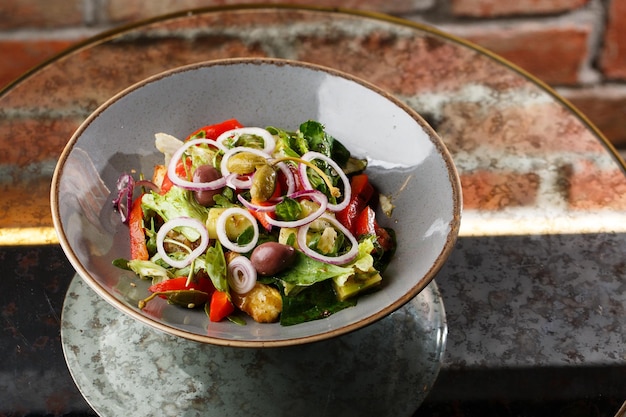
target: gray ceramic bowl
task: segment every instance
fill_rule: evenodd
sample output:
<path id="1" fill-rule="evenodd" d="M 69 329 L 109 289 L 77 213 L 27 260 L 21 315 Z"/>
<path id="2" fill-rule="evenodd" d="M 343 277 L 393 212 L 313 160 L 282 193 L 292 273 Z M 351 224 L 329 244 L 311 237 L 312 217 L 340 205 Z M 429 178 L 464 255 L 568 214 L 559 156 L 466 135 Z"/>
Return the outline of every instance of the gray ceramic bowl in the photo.
<path id="1" fill-rule="evenodd" d="M 449 154 L 436 134 L 418 114 L 385 92 L 359 79 L 331 69 L 285 60 L 238 59 L 206 62 L 175 69 L 150 78 L 121 92 L 97 109 L 77 130 L 62 153 L 53 179 L 51 200 L 54 223 L 64 252 L 80 276 L 102 297 L 123 312 L 140 321 L 167 333 L 204 343 L 248 347 L 268 347 L 300 344 L 334 337 L 362 327 L 388 315 L 420 292 L 433 278 L 452 250 L 459 229 L 461 202 L 459 179 Z M 210 323 L 202 311 L 184 309 L 162 303 L 148 311 L 137 309 L 137 300 L 146 297 L 148 284 L 112 265 L 112 259 L 128 257 L 127 227 L 122 224 L 111 203 L 118 175 L 133 169 L 138 172 L 151 173 L 155 164 L 162 163 L 162 155 L 154 148 L 154 133 L 163 131 L 182 138 L 194 128 L 235 117 L 245 125 L 263 127 L 272 125 L 295 130 L 303 122 L 310 119 L 319 121 L 355 155 L 369 159 L 368 174 L 377 189 L 393 198 L 394 209 L 391 219 L 381 215 L 381 223 L 397 230 L 398 250 L 384 275 L 385 283 L 380 291 L 360 298 L 357 306 L 339 312 L 325 319 L 287 327 L 276 324 L 259 324 L 252 321 L 243 327 L 230 322 Z"/>

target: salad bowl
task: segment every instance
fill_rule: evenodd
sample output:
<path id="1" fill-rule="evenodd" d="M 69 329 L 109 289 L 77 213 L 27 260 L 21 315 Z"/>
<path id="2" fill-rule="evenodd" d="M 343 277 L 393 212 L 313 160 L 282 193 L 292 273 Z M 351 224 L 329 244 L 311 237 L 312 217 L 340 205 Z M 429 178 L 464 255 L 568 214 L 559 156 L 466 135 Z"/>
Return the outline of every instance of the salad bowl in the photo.
<path id="1" fill-rule="evenodd" d="M 452 250 L 459 230 L 461 211 L 461 194 L 458 176 L 449 153 L 435 131 L 412 109 L 383 90 L 360 79 L 333 69 L 290 60 L 253 58 L 210 61 L 173 69 L 140 82 L 112 97 L 87 118 L 70 139 L 59 160 L 53 177 L 51 203 L 54 225 L 65 254 L 82 279 L 101 297 L 125 314 L 160 331 L 202 343 L 242 347 L 275 347 L 302 344 L 331 338 L 356 330 L 385 317 L 415 297 L 436 275 Z M 359 297 L 357 304 L 322 319 L 286 326 L 276 323 L 210 321 L 203 310 L 174 306 L 156 297 L 147 308 L 139 308 L 138 301 L 146 298 L 150 283 L 115 265 L 115 260 L 129 258 L 129 231 L 114 208 L 117 181 L 124 172 L 150 177 L 156 165 L 162 164 L 163 156 L 155 147 L 154 134 L 161 131 L 182 139 L 197 127 L 235 118 L 248 126 L 276 126 L 295 130 L 305 121 L 314 120 L 320 123 L 355 156 L 367 161 L 366 173 L 378 192 L 390 201 L 389 209 L 376 215 L 380 225 L 395 230 L 397 246 L 378 290 Z"/>

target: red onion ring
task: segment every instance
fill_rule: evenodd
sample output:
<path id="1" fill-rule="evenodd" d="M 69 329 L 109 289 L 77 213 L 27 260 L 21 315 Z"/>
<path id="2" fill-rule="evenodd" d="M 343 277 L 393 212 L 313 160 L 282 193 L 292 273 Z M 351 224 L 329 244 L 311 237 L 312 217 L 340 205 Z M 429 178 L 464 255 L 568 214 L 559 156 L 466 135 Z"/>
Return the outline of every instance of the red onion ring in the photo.
<path id="1" fill-rule="evenodd" d="M 187 266 L 205 251 L 209 243 L 209 239 L 208 232 L 203 223 L 196 219 L 185 217 L 179 217 L 168 221 L 162 225 L 157 234 L 157 251 L 164 261 L 173 267 L 181 269 Z M 187 257 L 182 260 L 176 260 L 171 258 L 164 248 L 164 241 L 167 233 L 171 230 L 178 227 L 189 227 L 197 230 L 200 235 L 201 242 Z"/>
<path id="2" fill-rule="evenodd" d="M 257 127 L 246 127 L 242 128 L 238 128 L 227 131 L 218 136 L 216 140 L 222 147 L 227 147 L 223 142 L 228 139 L 233 138 L 235 142 L 241 135 L 247 134 L 257 136 L 262 138 L 264 145 L 262 150 L 266 153 L 271 154 L 274 150 L 276 145 L 275 140 L 272 134 L 265 129 Z"/>
<path id="3" fill-rule="evenodd" d="M 271 212 L 275 211 L 277 203 L 272 202 L 272 204 L 268 205 L 263 205 L 255 204 L 246 200 L 241 194 L 238 194 L 237 197 L 241 204 L 245 206 L 247 209 L 252 210 L 258 212 Z"/>
<path id="4" fill-rule="evenodd" d="M 255 247 L 259 237 L 259 231 L 257 221 L 246 209 L 238 207 L 230 207 L 223 211 L 218 218 L 216 224 L 216 232 L 221 245 L 235 252 L 244 253 L 251 251 Z M 226 223 L 229 218 L 236 215 L 241 215 L 251 222 L 254 231 L 254 235 L 252 239 L 248 244 L 242 246 L 229 240 L 226 231 Z"/>
<path id="5" fill-rule="evenodd" d="M 252 176 L 240 176 L 234 173 L 230 173 L 226 178 L 226 185 L 230 188 L 235 190 L 250 189 L 252 184 Z"/>
<path id="6" fill-rule="evenodd" d="M 160 188 L 155 184 L 151 181 L 147 180 L 140 180 L 135 182 L 135 187 L 144 187 L 150 190 L 155 192 L 159 192 Z"/>
<path id="7" fill-rule="evenodd" d="M 318 152 L 311 151 L 302 155 L 301 159 L 310 162 L 316 159 L 321 159 L 333 168 L 342 181 L 344 186 L 343 197 L 342 201 L 337 204 L 328 203 L 328 210 L 333 211 L 340 211 L 348 206 L 351 196 L 351 189 L 349 180 L 343 171 L 334 160 Z M 307 166 L 304 164 L 300 164 L 300 175 L 303 187 L 306 189 L 314 189 L 310 183 L 307 173 Z"/>
<path id="8" fill-rule="evenodd" d="M 296 190 L 297 185 L 294 173 L 290 167 L 284 162 L 279 162 L 281 163 L 276 164 L 277 167 L 285 177 L 287 188 L 285 195 L 289 195 L 293 194 Z"/>
<path id="9" fill-rule="evenodd" d="M 254 288 L 257 280 L 257 272 L 249 259 L 244 256 L 235 256 L 229 263 L 227 267 L 228 272 L 227 275 L 227 279 L 229 287 L 232 291 L 238 294 L 245 294 Z"/>
<path id="10" fill-rule="evenodd" d="M 317 201 L 321 205 L 318 209 L 307 216 L 305 218 L 292 221 L 283 221 L 275 219 L 265 213 L 265 218 L 267 222 L 273 226 L 291 228 L 300 227 L 309 224 L 324 214 L 328 205 L 328 199 L 322 192 L 315 190 L 304 190 L 293 194 L 288 197 L 292 198 L 309 197 Z"/>
<path id="11" fill-rule="evenodd" d="M 181 159 L 185 151 L 192 146 L 203 144 L 207 144 L 219 148 L 219 146 L 214 140 L 202 138 L 201 139 L 197 139 L 186 142 L 173 154 L 168 166 L 167 175 L 173 184 L 184 189 L 198 191 L 216 190 L 222 188 L 226 185 L 226 179 L 222 177 L 216 180 L 204 183 L 194 182 L 180 178 L 176 173 L 176 168 L 178 163 Z"/>
<path id="12" fill-rule="evenodd" d="M 358 242 L 352 233 L 339 222 L 335 217 L 325 214 L 319 217 L 333 225 L 333 226 L 347 237 L 351 244 L 350 250 L 344 254 L 339 256 L 327 256 L 319 253 L 310 248 L 307 244 L 307 233 L 310 227 L 311 223 L 310 223 L 299 228 L 297 232 L 297 240 L 300 250 L 306 255 L 314 259 L 327 263 L 337 265 L 344 265 L 354 260 L 358 254 Z"/>

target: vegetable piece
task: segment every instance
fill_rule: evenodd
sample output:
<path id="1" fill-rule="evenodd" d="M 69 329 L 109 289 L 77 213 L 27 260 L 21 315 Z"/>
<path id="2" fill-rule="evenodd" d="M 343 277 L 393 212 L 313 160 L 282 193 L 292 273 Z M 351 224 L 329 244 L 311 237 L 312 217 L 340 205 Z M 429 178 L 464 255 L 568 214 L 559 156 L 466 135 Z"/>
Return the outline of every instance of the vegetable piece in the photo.
<path id="1" fill-rule="evenodd" d="M 265 323 L 277 322 L 282 311 L 282 298 L 279 291 L 275 288 L 271 286 L 257 282 L 253 288 L 248 292 L 244 294 L 233 294 L 233 303 L 240 309 L 252 317 L 256 322 Z"/>
<path id="2" fill-rule="evenodd" d="M 391 250 L 394 244 L 391 235 L 383 228 L 379 226 L 376 219 L 374 210 L 369 206 L 364 208 L 355 221 L 354 226 L 356 236 L 371 235 L 376 236 L 378 245 L 385 251 Z"/>
<path id="3" fill-rule="evenodd" d="M 187 180 L 186 177 L 178 174 L 180 161 L 183 160 L 183 155 L 188 149 L 197 145 L 205 144 L 211 146 L 216 147 L 217 145 L 215 141 L 210 139 L 195 139 L 184 143 L 174 154 L 168 166 L 167 176 L 172 183 L 180 188 L 197 191 L 203 191 L 221 189 L 226 185 L 226 179 L 222 177 L 206 182 L 195 182 Z"/>
<path id="4" fill-rule="evenodd" d="M 134 178 L 129 174 L 121 174 L 117 181 L 116 186 L 118 191 L 118 195 L 112 202 L 114 208 L 119 212 L 122 223 L 127 223 L 129 218 L 130 212 L 132 205 L 132 199 L 135 183 Z"/>
<path id="5" fill-rule="evenodd" d="M 178 187 L 173 187 L 169 192 L 164 195 L 153 193 L 147 193 L 142 198 L 142 208 L 155 211 L 165 222 L 179 217 L 186 217 L 193 218 L 203 223 L 206 221 L 207 214 L 207 210 L 196 202 L 190 192 Z M 185 228 L 180 231 L 190 241 L 195 242 L 200 236 L 199 232 L 193 228 Z"/>
<path id="6" fill-rule="evenodd" d="M 205 126 L 197 130 L 191 134 L 186 138 L 187 141 L 190 140 L 202 138 L 212 139 L 216 139 L 223 133 L 227 131 L 244 127 L 238 120 L 234 119 L 229 119 L 222 122 L 215 124 Z"/>
<path id="7" fill-rule="evenodd" d="M 215 230 L 220 243 L 226 248 L 238 253 L 245 253 L 251 251 L 256 246 L 259 236 L 258 224 L 253 216 L 245 209 L 237 207 L 232 207 L 224 210 L 217 219 Z M 248 226 L 252 226 L 253 235 L 250 241 L 244 245 L 240 245 L 236 242 L 231 241 L 227 233 L 227 225 L 232 218 L 235 223 L 244 223 L 249 222 Z"/>
<path id="8" fill-rule="evenodd" d="M 163 195 L 167 193 L 171 189 L 174 184 L 171 180 L 168 174 L 168 169 L 169 168 L 165 167 L 165 172 L 161 184 L 161 189 L 160 194 Z M 186 176 L 186 169 L 191 168 L 191 164 L 192 160 L 188 159 L 185 165 L 182 160 L 179 160 L 175 168 L 175 172 L 177 176 L 182 177 Z M 186 164 L 187 168 L 184 168 Z"/>
<path id="9" fill-rule="evenodd" d="M 286 326 L 298 324 L 309 321 L 321 319 L 329 316 L 343 309 L 354 306 L 357 302 L 356 298 L 351 298 L 344 301 L 338 300 L 331 281 L 325 281 L 305 289 L 292 296 L 283 296 L 283 310 L 280 316 L 280 324 Z"/>
<path id="10" fill-rule="evenodd" d="M 382 283 L 382 276 L 378 273 L 376 273 L 364 280 L 356 279 L 353 277 L 349 278 L 343 285 L 339 286 L 333 281 L 335 291 L 339 300 L 343 301 L 362 293 L 366 290 L 371 289 Z"/>
<path id="11" fill-rule="evenodd" d="M 167 166 L 171 159 L 173 154 L 183 145 L 182 141 L 175 137 L 166 133 L 155 133 L 155 146 L 158 150 L 164 154 L 164 165 Z"/>
<path id="12" fill-rule="evenodd" d="M 225 318 L 234 312 L 235 308 L 231 301 L 228 293 L 221 291 L 216 291 L 211 295 L 211 299 L 209 307 L 209 317 L 210 321 L 214 322 L 218 322 Z"/>
<path id="13" fill-rule="evenodd" d="M 249 259 L 244 256 L 235 256 L 228 264 L 228 280 L 229 288 L 236 294 L 245 294 L 251 290 L 255 286 L 257 278 L 257 271 Z"/>
<path id="14" fill-rule="evenodd" d="M 307 243 L 307 233 L 310 227 L 310 223 L 299 228 L 297 234 L 298 247 L 308 256 L 319 261 L 335 265 L 343 265 L 350 262 L 355 259 L 358 253 L 358 243 L 354 235 L 333 217 L 326 214 L 319 217 L 328 222 L 348 239 L 350 243 L 350 249 L 344 254 L 337 256 L 327 256 L 319 253 L 309 247 Z"/>
<path id="15" fill-rule="evenodd" d="M 221 178 L 221 172 L 211 165 L 205 164 L 197 167 L 194 171 L 192 178 L 193 182 L 200 183 L 210 183 Z M 211 190 L 197 190 L 193 191 L 193 195 L 198 203 L 203 206 L 208 207 L 215 205 L 214 196 L 221 193 L 223 188 L 224 187 Z"/>
<path id="16" fill-rule="evenodd" d="M 179 217 L 168 221 L 161 226 L 157 235 L 157 250 L 165 262 L 176 268 L 184 268 L 193 262 L 197 257 L 203 253 L 208 246 L 209 240 L 208 232 L 202 223 L 198 220 L 186 217 Z M 175 228 L 190 228 L 196 230 L 200 236 L 201 242 L 196 248 L 192 250 L 188 247 L 188 255 L 181 260 L 174 259 L 165 251 L 164 244 L 165 239 L 168 232 Z"/>
<path id="17" fill-rule="evenodd" d="M 165 280 L 153 285 L 148 288 L 151 293 L 161 293 L 169 291 L 196 290 L 211 294 L 215 291 L 215 288 L 210 280 L 205 278 L 198 278 L 190 280 L 188 277 L 178 277 Z M 166 298 L 165 296 L 160 298 Z"/>
<path id="18" fill-rule="evenodd" d="M 296 251 L 294 247 L 275 242 L 265 242 L 255 248 L 252 253 L 250 259 L 251 263 L 259 274 L 265 276 L 271 276 L 282 272 L 291 267 L 296 260 Z"/>
<path id="19" fill-rule="evenodd" d="M 248 142 L 241 145 L 237 145 L 238 140 L 247 136 L 261 139 L 263 143 L 261 150 L 269 154 L 273 152 L 276 145 L 275 140 L 271 133 L 265 129 L 257 127 L 243 127 L 227 131 L 218 136 L 216 140 L 219 144 L 228 148 L 239 147 L 246 147 L 251 145 Z"/>
<path id="20" fill-rule="evenodd" d="M 290 228 L 304 226 L 312 222 L 324 214 L 329 204 L 326 195 L 316 190 L 309 190 L 295 193 L 289 198 L 302 198 L 306 197 L 314 200 L 319 204 L 318 209 L 308 214 L 303 218 L 294 220 L 288 220 L 284 221 L 275 219 L 274 216 L 270 216 L 269 213 L 264 213 L 266 222 L 273 226 Z"/>
<path id="21" fill-rule="evenodd" d="M 335 212 L 342 210 L 347 206 L 351 198 L 351 191 L 350 182 L 345 174 L 335 161 L 328 157 L 320 153 L 311 151 L 304 154 L 301 158 L 304 161 L 311 162 L 315 160 L 320 160 L 325 162 L 339 177 L 344 187 L 341 202 L 337 203 L 328 203 L 328 209 Z M 300 176 L 304 188 L 309 190 L 313 189 L 307 173 L 307 165 L 301 163 L 300 170 Z M 331 194 L 336 197 L 335 193 L 331 189 Z"/>
<path id="22" fill-rule="evenodd" d="M 133 201 L 129 216 L 128 224 L 129 228 L 130 244 L 130 256 L 131 260 L 148 260 L 149 256 L 143 224 L 143 213 L 141 203 L 142 196 L 140 196 Z"/>
<path id="23" fill-rule="evenodd" d="M 340 211 L 336 213 L 336 218 L 349 230 L 353 233 L 355 233 L 355 227 L 354 223 L 361 212 L 368 204 L 374 193 L 374 189 L 369 180 L 367 174 L 359 174 L 353 176 L 350 181 L 352 191 L 350 201 L 346 207 Z"/>

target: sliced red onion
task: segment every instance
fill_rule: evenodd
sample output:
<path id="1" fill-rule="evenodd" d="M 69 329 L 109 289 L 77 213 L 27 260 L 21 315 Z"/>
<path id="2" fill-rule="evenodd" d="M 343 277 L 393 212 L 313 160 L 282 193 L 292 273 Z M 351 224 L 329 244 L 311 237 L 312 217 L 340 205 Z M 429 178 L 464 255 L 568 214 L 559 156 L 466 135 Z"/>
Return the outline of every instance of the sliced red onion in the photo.
<path id="1" fill-rule="evenodd" d="M 163 260 L 173 267 L 178 268 L 183 268 L 187 266 L 205 251 L 209 243 L 209 239 L 208 232 L 203 223 L 196 219 L 185 217 L 179 217 L 168 221 L 162 225 L 157 234 L 157 252 L 162 256 Z M 191 251 L 187 257 L 181 260 L 176 260 L 171 258 L 164 248 L 164 241 L 167 233 L 171 230 L 178 227 L 187 227 L 192 228 L 200 234 L 200 243 L 195 249 Z"/>
<path id="2" fill-rule="evenodd" d="M 234 173 L 230 173 L 226 178 L 226 185 L 230 188 L 237 190 L 250 189 L 252 185 L 252 176 L 240 176 Z"/>
<path id="3" fill-rule="evenodd" d="M 344 186 L 343 197 L 340 203 L 336 204 L 329 203 L 327 208 L 331 211 L 340 211 L 348 206 L 351 196 L 351 189 L 349 180 L 343 171 L 334 160 L 318 152 L 311 151 L 302 155 L 301 159 L 310 162 L 316 159 L 321 159 L 333 168 L 342 181 Z M 303 188 L 308 189 L 314 189 L 310 183 L 307 173 L 307 166 L 304 164 L 300 164 L 300 175 Z"/>
<path id="4" fill-rule="evenodd" d="M 309 197 L 317 201 L 321 205 L 318 209 L 304 218 L 292 221 L 282 221 L 273 218 L 266 213 L 265 218 L 268 223 L 274 226 L 292 228 L 303 226 L 312 222 L 324 214 L 328 205 L 328 199 L 322 192 L 315 190 L 307 190 L 303 191 L 297 192 L 289 196 L 291 198 Z"/>
<path id="5" fill-rule="evenodd" d="M 222 177 L 216 180 L 204 183 L 189 181 L 179 177 L 176 173 L 176 168 L 178 163 L 181 159 L 185 151 L 192 146 L 203 144 L 207 144 L 216 147 L 218 147 L 214 140 L 202 138 L 201 139 L 197 139 L 186 142 L 173 154 L 168 166 L 167 175 L 174 185 L 185 189 L 197 191 L 203 191 L 214 190 L 222 188 L 226 185 L 226 179 Z"/>
<path id="6" fill-rule="evenodd" d="M 319 217 L 330 223 L 346 237 L 350 240 L 351 247 L 349 251 L 342 255 L 334 257 L 335 256 L 327 256 L 319 253 L 310 248 L 307 244 L 307 233 L 311 225 L 311 223 L 299 228 L 297 234 L 297 240 L 300 250 L 306 255 L 314 259 L 327 263 L 337 265 L 344 265 L 354 260 L 358 254 L 358 243 L 353 234 L 338 221 L 335 217 L 325 214 Z"/>
<path id="7" fill-rule="evenodd" d="M 249 259 L 244 256 L 235 256 L 229 263 L 227 268 L 228 270 L 227 278 L 229 287 L 232 291 L 238 294 L 246 294 L 254 288 L 257 280 L 257 272 Z"/>
<path id="8" fill-rule="evenodd" d="M 259 231 L 257 221 L 246 209 L 238 207 L 230 207 L 223 211 L 218 218 L 216 224 L 216 232 L 221 245 L 235 252 L 244 253 L 251 251 L 255 247 L 259 237 Z M 230 241 L 226 232 L 226 223 L 229 218 L 238 215 L 242 216 L 249 220 L 253 228 L 254 233 L 253 237 L 249 243 L 243 246 L 239 245 L 235 242 Z"/>
<path id="9" fill-rule="evenodd" d="M 159 187 L 151 181 L 147 180 L 140 180 L 135 182 L 135 187 L 143 187 L 148 189 L 152 191 L 159 192 Z"/>
<path id="10" fill-rule="evenodd" d="M 220 168 L 221 172 L 224 177 L 228 177 L 231 173 L 227 167 L 229 159 L 234 155 L 238 153 L 244 152 L 248 152 L 262 157 L 266 159 L 270 159 L 271 157 L 269 154 L 259 149 L 252 148 L 246 147 L 236 147 L 227 151 L 223 156 L 220 164 Z"/>
<path id="11" fill-rule="evenodd" d="M 118 191 L 118 195 L 112 202 L 115 209 L 119 212 L 122 223 L 128 222 L 130 211 L 131 210 L 133 193 L 135 182 L 134 178 L 129 174 L 121 174 L 117 181 L 116 186 Z"/>
<path id="12" fill-rule="evenodd" d="M 287 190 L 285 195 L 292 195 L 295 191 L 297 186 L 295 177 L 294 173 L 290 167 L 284 162 L 281 162 L 276 165 L 284 175 L 286 180 Z"/>
<path id="13" fill-rule="evenodd" d="M 276 202 L 272 202 L 272 204 L 264 205 L 255 204 L 246 200 L 241 194 L 238 194 L 237 197 L 241 204 L 245 206 L 247 209 L 259 212 L 271 212 L 275 211 L 277 202 L 280 202 L 280 199 Z"/>
<path id="14" fill-rule="evenodd" d="M 221 146 L 225 147 L 224 141 L 228 139 L 233 139 L 233 144 L 241 136 L 247 134 L 257 136 L 263 139 L 264 146 L 262 150 L 270 155 L 274 150 L 276 145 L 275 140 L 272 134 L 265 129 L 257 127 L 244 127 L 227 131 L 218 136 L 216 140 Z"/>

